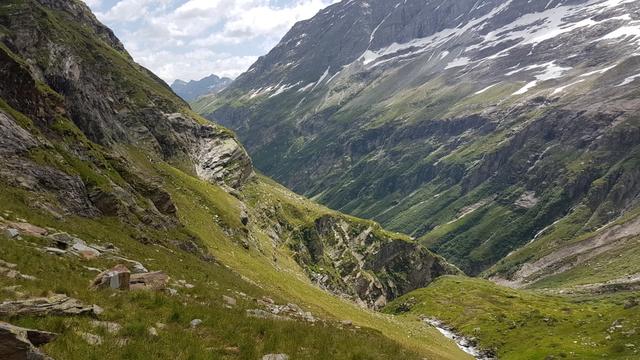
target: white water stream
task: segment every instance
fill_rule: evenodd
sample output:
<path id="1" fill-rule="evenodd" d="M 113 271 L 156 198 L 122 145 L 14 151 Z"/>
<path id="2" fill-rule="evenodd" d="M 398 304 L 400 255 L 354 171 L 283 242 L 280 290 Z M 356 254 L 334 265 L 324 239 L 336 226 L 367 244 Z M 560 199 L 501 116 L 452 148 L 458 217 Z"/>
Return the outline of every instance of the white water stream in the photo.
<path id="1" fill-rule="evenodd" d="M 466 353 L 472 356 L 477 360 L 497 360 L 497 358 L 493 356 L 487 354 L 487 352 L 480 349 L 475 346 L 472 341 L 465 337 L 457 334 L 452 331 L 445 326 L 441 321 L 435 319 L 427 318 L 423 318 L 424 322 L 434 327 L 447 338 L 453 340 L 460 349 Z"/>

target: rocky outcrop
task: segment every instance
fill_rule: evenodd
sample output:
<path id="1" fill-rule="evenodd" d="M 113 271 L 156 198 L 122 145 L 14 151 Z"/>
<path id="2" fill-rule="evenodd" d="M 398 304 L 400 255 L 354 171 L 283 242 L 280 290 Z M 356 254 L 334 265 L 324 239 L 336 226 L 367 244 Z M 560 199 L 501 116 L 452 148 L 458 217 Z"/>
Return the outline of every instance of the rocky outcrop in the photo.
<path id="1" fill-rule="evenodd" d="M 250 178 L 253 172 L 250 159 L 244 150 L 234 138 L 220 138 L 218 139 L 207 139 L 202 141 L 202 145 L 196 159 L 196 172 L 200 178 L 216 183 L 227 185 L 233 188 L 238 188 Z"/>
<path id="2" fill-rule="evenodd" d="M 7 360 L 50 360 L 52 359 L 45 355 L 36 348 L 52 341 L 58 336 L 53 333 L 19 327 L 5 322 L 0 322 L 0 358 Z"/>
<path id="3" fill-rule="evenodd" d="M 154 272 L 148 272 L 132 274 L 130 278 L 130 290 L 147 290 L 160 291 L 165 290 L 170 278 L 164 272 L 160 271 Z"/>
<path id="4" fill-rule="evenodd" d="M 116 266 L 97 275 L 90 286 L 95 289 L 106 288 L 121 290 L 129 290 L 130 286 L 130 280 L 131 274 L 129 270 L 126 266 L 122 265 L 116 265 Z"/>
<path id="5" fill-rule="evenodd" d="M 31 206 L 45 210 L 58 218 L 70 215 L 87 217 L 116 216 L 133 225 L 164 229 L 175 227 L 177 209 L 168 192 L 159 184 L 138 173 L 135 167 L 121 156 L 123 147 L 135 147 L 147 153 L 150 159 L 177 163 L 228 190 L 242 186 L 253 174 L 251 160 L 232 134 L 219 126 L 207 124 L 189 113 L 187 104 L 176 96 L 165 83 L 147 70 L 133 62 L 122 45 L 108 28 L 99 23 L 87 7 L 81 2 L 60 0 L 28 0 L 11 7 L 0 18 L 0 25 L 3 29 L 0 52 L 0 97 L 2 104 L 0 113 L 0 182 L 29 192 Z M 80 42 L 70 42 L 68 33 L 82 34 Z"/>
<path id="6" fill-rule="evenodd" d="M 91 285 L 92 289 L 103 289 L 108 288 L 127 291 L 128 290 L 146 290 L 161 291 L 165 289 L 170 279 L 163 271 L 149 272 L 142 267 L 141 271 L 137 271 L 133 274 L 126 266 L 119 264 L 108 270 L 102 272 L 96 276 Z"/>
<path id="7" fill-rule="evenodd" d="M 102 313 L 102 309 L 96 305 L 89 306 L 82 304 L 79 300 L 71 298 L 65 295 L 54 295 L 50 297 L 35 298 L 13 301 L 7 301 L 0 303 L 0 316 L 6 317 L 21 316 L 46 316 L 55 315 L 59 316 L 78 315 L 87 315 L 96 316 Z"/>
<path id="8" fill-rule="evenodd" d="M 444 260 L 411 240 L 387 235 L 374 223 L 354 223 L 337 216 L 325 215 L 315 220 L 313 227 L 301 229 L 293 236 L 300 241 L 293 245 L 296 252 L 296 259 L 307 271 L 312 280 L 327 290 L 350 297 L 365 306 L 379 308 L 396 297 L 418 288 L 426 286 L 434 279 L 443 275 L 460 273 L 458 269 L 450 265 Z"/>

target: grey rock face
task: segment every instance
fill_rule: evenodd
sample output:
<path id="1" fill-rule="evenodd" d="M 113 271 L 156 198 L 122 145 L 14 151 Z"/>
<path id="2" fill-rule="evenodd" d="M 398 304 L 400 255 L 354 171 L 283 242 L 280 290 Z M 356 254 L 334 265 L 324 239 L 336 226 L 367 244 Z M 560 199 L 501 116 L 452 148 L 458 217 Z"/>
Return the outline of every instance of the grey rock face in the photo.
<path id="1" fill-rule="evenodd" d="M 18 125 L 16 121 L 0 110 L 0 131 L 3 135 L 0 139 L 0 153 L 4 156 L 23 153 L 37 146 L 37 142 L 30 133 Z"/>
<path id="2" fill-rule="evenodd" d="M 0 179 L 9 186 L 29 191 L 34 199 L 32 206 L 46 211 L 59 218 L 70 214 L 91 217 L 102 215 L 117 216 L 127 220 L 138 219 L 146 225 L 158 229 L 176 226 L 176 208 L 169 194 L 159 185 L 140 176 L 131 165 L 114 151 L 114 147 L 131 146 L 150 153 L 157 159 L 185 163 L 205 178 L 228 189 L 241 186 L 253 173 L 250 159 L 230 133 L 214 125 L 203 125 L 189 113 L 187 104 L 173 94 L 166 84 L 142 67 L 132 62 L 122 45 L 108 28 L 99 23 L 83 3 L 63 0 L 28 0 L 22 7 L 13 7 L 11 16 L 2 17 L 0 26 L 7 30 L 0 39 L 7 50 L 0 51 L 0 97 L 12 108 L 25 115 L 17 117 L 12 111 L 0 110 Z M 65 23 L 91 35 L 78 44 L 64 41 L 65 36 L 52 34 L 48 21 Z M 92 149 L 80 139 L 70 138 L 84 136 L 105 147 L 100 150 Z M 108 178 L 116 171 L 127 183 Z M 70 164 L 70 159 L 79 159 L 83 164 Z M 48 87 L 56 92 L 41 91 Z M 103 43 L 113 48 L 106 50 Z"/>
<path id="3" fill-rule="evenodd" d="M 0 322 L 0 358 L 8 360 L 52 360 L 50 358 L 39 351 L 36 347 L 53 341 L 57 335 L 53 333 L 19 327 L 5 322 Z"/>
<path id="4" fill-rule="evenodd" d="M 101 312 L 96 305 L 88 306 L 84 305 L 77 300 L 64 295 L 56 295 L 46 298 L 37 298 L 14 301 L 7 301 L 0 303 L 0 315 L 5 316 L 46 316 L 55 315 L 59 316 L 80 315 L 97 315 Z"/>
<path id="5" fill-rule="evenodd" d="M 221 139 L 204 139 L 201 147 L 196 159 L 196 173 L 203 179 L 220 184 L 226 184 L 233 188 L 239 187 L 251 177 L 253 173 L 251 166 L 250 158 L 234 138 L 223 138 Z"/>
<path id="6" fill-rule="evenodd" d="M 194 122 L 181 113 L 164 114 L 165 121 L 171 126 L 176 137 L 181 143 L 185 143 L 189 149 L 189 154 L 193 161 L 196 173 L 202 179 L 224 186 L 239 188 L 251 178 L 254 174 L 251 159 L 237 140 L 224 129 L 211 125 L 201 125 Z"/>
<path id="7" fill-rule="evenodd" d="M 412 290 L 425 286 L 437 277 L 448 274 L 455 274 L 460 272 L 440 258 L 419 245 L 408 240 L 394 239 L 381 234 L 379 229 L 369 226 L 351 224 L 340 218 L 327 215 L 316 220 L 314 228 L 303 229 L 296 235 L 300 242 L 295 248 L 297 261 L 306 268 L 312 280 L 327 290 L 350 297 L 368 307 L 381 308 L 390 300 Z M 310 270 L 312 268 L 326 270 L 318 272 Z"/>

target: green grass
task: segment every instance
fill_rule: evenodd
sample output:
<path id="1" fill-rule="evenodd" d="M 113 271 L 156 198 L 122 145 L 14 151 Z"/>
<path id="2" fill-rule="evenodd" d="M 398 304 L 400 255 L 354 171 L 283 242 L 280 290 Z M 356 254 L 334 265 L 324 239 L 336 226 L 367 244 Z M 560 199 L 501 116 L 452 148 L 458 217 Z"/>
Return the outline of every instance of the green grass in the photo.
<path id="1" fill-rule="evenodd" d="M 639 356 L 637 352 L 640 344 L 640 313 L 637 306 L 625 309 L 625 301 L 639 297 L 640 293 L 621 293 L 613 296 L 572 298 L 548 295 L 529 291 L 520 291 L 502 287 L 485 280 L 448 276 L 438 279 L 427 288 L 416 290 L 396 300 L 385 308 L 385 312 L 397 314 L 407 322 L 417 322 L 420 315 L 438 318 L 468 337 L 475 337 L 482 348 L 495 350 L 499 359 L 601 359 L 633 359 Z M 610 330 L 616 321 L 621 327 Z"/>
<path id="2" fill-rule="evenodd" d="M 0 196 L 3 205 L 2 212 L 10 211 L 10 218 L 25 217 L 34 223 L 44 226 L 52 226 L 76 234 L 88 242 L 100 244 L 113 243 L 123 256 L 141 261 L 151 270 L 164 270 L 175 280 L 183 279 L 195 285 L 195 289 L 179 289 L 179 296 L 174 297 L 159 293 L 143 292 L 94 291 L 87 288 L 95 273 L 84 267 L 106 268 L 116 264 L 117 260 L 98 259 L 89 261 L 72 256 L 59 257 L 38 251 L 31 244 L 47 245 L 44 240 L 27 237 L 21 240 L 0 239 L 0 259 L 19 264 L 20 272 L 38 277 L 35 281 L 0 279 L 0 287 L 20 285 L 20 291 L 32 296 L 44 295 L 50 291 L 75 297 L 88 304 L 98 304 L 106 310 L 99 320 L 117 322 L 124 327 L 117 336 L 92 328 L 88 317 L 60 317 L 3 319 L 19 325 L 57 332 L 62 336 L 43 349 L 55 358 L 74 359 L 97 359 L 112 358 L 147 359 L 151 356 L 159 358 L 198 359 L 214 358 L 237 359 L 256 359 L 266 353 L 285 352 L 294 358 L 385 359 L 400 353 L 406 359 L 420 359 L 421 355 L 383 336 L 379 331 L 371 329 L 337 329 L 334 323 L 310 325 L 306 323 L 254 319 L 245 317 L 245 309 L 258 307 L 253 301 L 244 299 L 235 292 L 242 292 L 255 299 L 267 295 L 282 303 L 293 301 L 285 284 L 276 283 L 280 291 L 254 285 L 246 278 L 218 263 L 207 263 L 170 245 L 143 245 L 133 238 L 135 231 L 114 218 L 88 219 L 71 217 L 58 221 L 25 206 L 22 192 L 3 187 Z M 81 330 L 103 336 L 104 345 L 94 347 L 87 344 L 78 336 Z M 234 296 L 240 302 L 235 309 L 227 309 L 222 306 L 222 295 Z M 159 330 L 160 336 L 156 338 L 148 335 L 147 329 L 157 322 L 165 323 L 168 327 Z M 147 235 L 182 239 L 186 235 L 178 229 L 171 232 Z M 204 320 L 203 325 L 195 330 L 190 328 L 189 323 L 194 317 Z M 210 246 L 229 241 L 206 236 Z M 334 298 L 319 290 L 310 291 L 325 300 Z M 299 288 L 312 288 L 309 284 L 296 279 Z M 240 353 L 231 353 L 224 348 L 239 347 Z M 229 242 L 224 248 L 243 251 Z M 12 298 L 12 294 L 2 291 L 2 299 Z M 360 309 L 366 318 L 376 316 Z M 224 252 L 213 252 L 221 258 Z M 118 345 L 125 338 L 127 345 Z M 285 276 L 279 280 L 291 280 Z"/>
<path id="3" fill-rule="evenodd" d="M 290 249 L 286 247 L 273 247 L 269 238 L 252 222 L 250 230 L 257 242 L 249 251 L 245 250 L 234 240 L 223 235 L 221 227 L 213 219 L 211 210 L 220 204 L 227 204 L 223 208 L 229 213 L 221 217 L 235 218 L 235 198 L 217 189 L 212 185 L 184 174 L 179 174 L 178 170 L 164 168 L 166 179 L 166 185 L 178 207 L 181 221 L 184 225 L 200 238 L 218 259 L 251 280 L 270 293 L 277 293 L 291 301 L 306 305 L 315 313 L 334 319 L 349 319 L 360 326 L 375 329 L 385 336 L 406 348 L 430 359 L 465 358 L 455 347 L 431 330 L 413 324 L 407 325 L 389 316 L 380 315 L 361 308 L 352 303 L 337 298 L 312 285 L 299 265 L 294 261 Z M 272 197 L 291 196 L 290 194 L 282 194 L 282 190 L 265 183 L 259 183 L 251 186 L 262 187 L 263 195 Z M 298 209 L 302 213 L 318 206 L 308 203 L 306 208 Z M 305 219 L 303 214 L 299 219 Z"/>

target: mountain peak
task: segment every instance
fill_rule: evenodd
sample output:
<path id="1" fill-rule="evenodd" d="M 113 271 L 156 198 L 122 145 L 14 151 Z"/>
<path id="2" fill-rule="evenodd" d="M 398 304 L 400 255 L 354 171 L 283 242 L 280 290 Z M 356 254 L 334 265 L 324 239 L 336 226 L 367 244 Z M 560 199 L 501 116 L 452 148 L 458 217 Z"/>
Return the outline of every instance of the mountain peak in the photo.
<path id="1" fill-rule="evenodd" d="M 187 101 L 192 101 L 202 96 L 217 93 L 225 89 L 232 81 L 232 79 L 225 77 L 220 77 L 214 74 L 212 74 L 199 80 L 191 80 L 187 82 L 179 79 L 175 80 L 171 86 L 174 92 Z"/>

